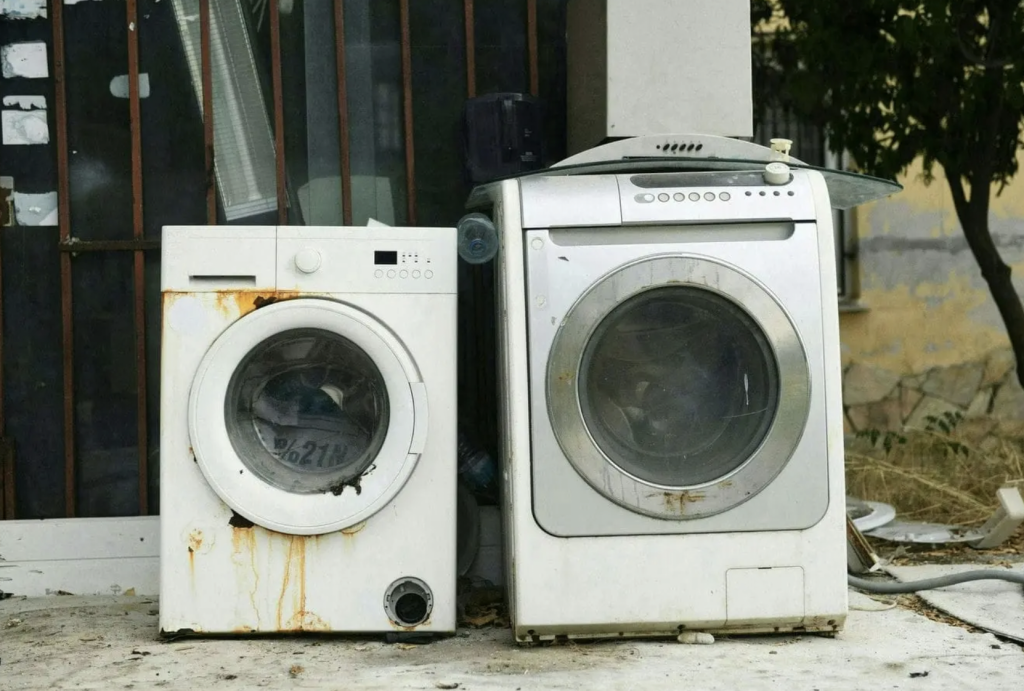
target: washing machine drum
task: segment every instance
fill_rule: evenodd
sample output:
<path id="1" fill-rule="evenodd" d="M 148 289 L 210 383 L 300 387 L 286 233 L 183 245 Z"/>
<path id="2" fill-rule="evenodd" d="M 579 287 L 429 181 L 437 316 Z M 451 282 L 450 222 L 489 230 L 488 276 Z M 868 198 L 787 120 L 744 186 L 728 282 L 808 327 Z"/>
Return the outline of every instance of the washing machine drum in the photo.
<path id="1" fill-rule="evenodd" d="M 548 364 L 548 409 L 553 431 L 567 459 L 593 488 L 627 509 L 663 518 L 692 519 L 728 510 L 756 495 L 779 474 L 798 444 L 809 410 L 809 377 L 805 353 L 793 324 L 774 298 L 748 275 L 705 258 L 658 257 L 627 266 L 596 284 L 572 307 L 555 336 Z"/>
<path id="2" fill-rule="evenodd" d="M 291 534 L 317 534 L 342 529 L 369 517 L 387 503 L 402 487 L 418 457 L 426 422 L 425 395 L 412 359 L 388 329 L 366 313 L 337 301 L 297 299 L 266 306 L 238 320 L 217 339 L 200 364 L 190 395 L 189 430 L 196 459 L 211 486 L 232 509 L 259 525 Z"/>
<path id="3" fill-rule="evenodd" d="M 615 465 L 643 480 L 662 486 L 684 487 L 702 484 L 726 476 L 747 460 L 764 439 L 778 408 L 780 375 L 769 343 L 753 319 L 728 299 L 700 288 L 662 288 L 642 293 L 617 307 L 602 321 L 583 354 L 580 376 L 582 415 L 596 442 Z"/>

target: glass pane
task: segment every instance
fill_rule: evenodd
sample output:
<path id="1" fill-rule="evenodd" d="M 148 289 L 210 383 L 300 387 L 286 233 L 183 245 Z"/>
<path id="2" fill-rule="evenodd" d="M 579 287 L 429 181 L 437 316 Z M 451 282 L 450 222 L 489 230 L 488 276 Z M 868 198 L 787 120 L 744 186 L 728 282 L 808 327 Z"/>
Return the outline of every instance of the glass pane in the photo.
<path id="1" fill-rule="evenodd" d="M 417 217 L 418 223 L 425 226 L 451 226 L 465 213 L 464 202 L 469 189 L 464 186 L 463 164 L 458 137 L 460 131 L 462 107 L 467 94 L 465 56 L 464 11 L 463 0 L 419 0 L 410 3 L 412 83 L 415 157 L 418 164 L 415 169 Z"/>
<path id="2" fill-rule="evenodd" d="M 132 186 L 129 99 L 116 96 L 119 78 L 127 82 L 127 28 L 124 3 L 96 2 L 65 4 L 65 85 L 67 101 L 67 120 L 71 222 L 71 234 L 81 239 L 129 239 L 132 235 Z"/>
<path id="3" fill-rule="evenodd" d="M 178 34 L 178 26 L 171 3 L 154 0 L 143 0 L 139 5 L 139 33 L 140 71 L 145 89 L 140 92 L 142 162 L 144 226 L 145 237 L 159 238 L 164 225 L 202 225 L 206 223 L 206 182 L 203 126 L 200 109 L 191 80 L 188 61 Z"/>
<path id="4" fill-rule="evenodd" d="M 252 350 L 239 365 L 230 382 L 225 404 L 225 417 L 232 444 L 244 464 L 261 479 L 274 486 L 295 493 L 339 492 L 364 472 L 376 458 L 388 430 L 389 406 L 385 382 L 373 361 L 362 349 L 340 335 L 317 329 L 295 329 L 270 337 Z"/>
<path id="5" fill-rule="evenodd" d="M 405 153 L 401 59 L 401 27 L 398 0 L 344 0 L 346 63 L 346 82 L 349 124 L 353 225 L 365 225 L 371 217 L 389 225 L 407 224 L 405 170 Z"/>
<path id="6" fill-rule="evenodd" d="M 757 323 L 733 302 L 706 289 L 680 286 L 651 289 L 624 301 L 602 320 L 590 340 L 582 358 L 579 389 L 583 418 L 594 440 L 609 459 L 622 470 L 642 480 L 669 487 L 688 487 L 719 479 L 741 466 L 764 440 L 774 418 L 779 398 L 778 369 L 769 343 Z"/>
<path id="7" fill-rule="evenodd" d="M 14 442 L 17 519 L 57 518 L 65 516 L 64 483 L 62 327 L 61 323 L 59 257 L 56 228 L 15 228 L 1 228 L 3 247 L 3 356 L 5 435 Z"/>
<path id="8" fill-rule="evenodd" d="M 251 14 L 244 0 L 219 0 L 210 4 L 210 47 L 213 96 L 215 174 L 222 209 L 227 220 L 257 222 L 254 218 L 276 210 L 276 164 L 272 123 L 264 78 L 258 66 Z M 186 56 L 195 103 L 202 107 L 202 72 L 199 0 L 172 0 L 180 43 Z"/>
<path id="9" fill-rule="evenodd" d="M 487 2 L 477 2 L 474 7 L 476 74 L 477 95 L 499 92 L 529 93 L 529 83 L 527 47 L 527 20 L 526 3 L 522 0 L 491 0 Z"/>
<path id="10" fill-rule="evenodd" d="M 146 252 L 145 259 L 146 370 L 147 394 L 147 425 L 149 513 L 156 516 L 159 512 L 160 430 L 161 348 L 162 324 L 161 264 L 159 252 Z"/>
<path id="11" fill-rule="evenodd" d="M 124 252 L 89 252 L 73 258 L 75 414 L 76 426 L 77 515 L 84 517 L 137 515 L 138 510 L 138 411 L 133 304 L 133 256 Z"/>

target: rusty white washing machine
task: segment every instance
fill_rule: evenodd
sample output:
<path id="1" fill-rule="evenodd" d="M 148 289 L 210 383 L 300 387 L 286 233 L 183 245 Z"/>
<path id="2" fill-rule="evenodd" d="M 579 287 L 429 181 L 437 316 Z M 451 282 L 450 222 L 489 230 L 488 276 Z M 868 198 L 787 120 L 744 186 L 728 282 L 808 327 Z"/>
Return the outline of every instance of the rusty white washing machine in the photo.
<path id="1" fill-rule="evenodd" d="M 455 630 L 456 500 L 456 248 L 454 228 L 232 227 L 166 227 L 163 232 L 163 319 L 161 413 L 161 549 L 160 628 L 165 635 L 299 631 L 451 633 Z"/>

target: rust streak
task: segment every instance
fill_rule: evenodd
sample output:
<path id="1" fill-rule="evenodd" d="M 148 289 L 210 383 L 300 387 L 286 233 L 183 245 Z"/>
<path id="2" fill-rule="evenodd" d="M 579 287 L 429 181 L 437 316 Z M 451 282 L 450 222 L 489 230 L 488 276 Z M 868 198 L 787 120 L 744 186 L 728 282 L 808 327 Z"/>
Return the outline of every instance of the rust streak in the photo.
<path id="1" fill-rule="evenodd" d="M 278 223 L 285 226 L 288 221 L 288 204 L 286 182 L 283 91 L 282 82 L 281 47 L 279 6 L 276 1 L 268 2 L 271 52 L 275 139 L 277 207 Z"/>
<path id="2" fill-rule="evenodd" d="M 238 558 L 235 563 L 241 566 L 244 562 L 246 552 L 248 556 L 248 565 L 252 573 L 252 586 L 249 590 L 250 601 L 256 619 L 257 629 L 261 628 L 260 611 L 257 596 L 259 589 L 259 573 L 256 558 L 256 527 L 251 524 L 245 527 L 238 527 L 232 524 L 232 542 L 234 555 Z M 245 627 L 248 631 L 252 631 L 252 627 Z"/>
<path id="3" fill-rule="evenodd" d="M 60 277 L 62 328 L 63 405 L 63 417 L 65 517 L 74 517 L 76 512 L 75 449 L 74 408 L 73 313 L 71 287 L 71 254 L 60 253 Z M 63 15 L 63 0 L 51 2 L 53 42 L 53 76 L 58 187 L 58 214 L 59 234 L 62 244 L 71 237 L 70 218 L 69 170 L 66 91 L 65 86 L 65 49 Z"/>
<path id="4" fill-rule="evenodd" d="M 344 0 L 334 0 L 336 77 L 337 87 L 339 127 L 339 147 L 341 174 L 341 184 L 343 225 L 352 225 L 351 174 L 349 131 L 347 100 L 347 78 L 345 58 L 345 45 Z"/>

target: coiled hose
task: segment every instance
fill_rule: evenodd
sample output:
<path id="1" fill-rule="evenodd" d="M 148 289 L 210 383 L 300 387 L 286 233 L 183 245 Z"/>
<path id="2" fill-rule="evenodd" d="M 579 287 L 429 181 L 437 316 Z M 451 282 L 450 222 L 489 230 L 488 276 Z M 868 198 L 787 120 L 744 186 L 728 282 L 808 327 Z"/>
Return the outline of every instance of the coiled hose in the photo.
<path id="1" fill-rule="evenodd" d="M 902 594 L 934 589 L 971 581 L 982 580 L 1001 580 L 1024 585 L 1024 573 L 1002 570 L 986 569 L 970 571 L 915 581 L 905 582 L 881 582 L 848 575 L 848 582 L 850 586 L 869 592 L 883 594 Z"/>

